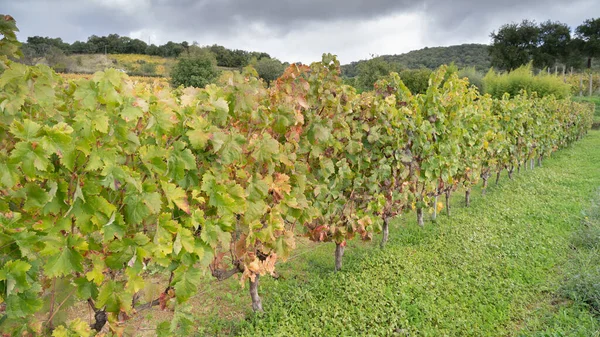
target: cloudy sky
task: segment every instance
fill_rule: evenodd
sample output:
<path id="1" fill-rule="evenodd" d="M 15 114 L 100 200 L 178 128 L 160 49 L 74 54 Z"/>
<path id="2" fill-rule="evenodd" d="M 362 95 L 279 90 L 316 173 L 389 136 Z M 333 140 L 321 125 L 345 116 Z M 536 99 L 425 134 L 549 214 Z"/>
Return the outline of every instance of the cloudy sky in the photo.
<path id="1" fill-rule="evenodd" d="M 367 0 L 103 0 L 0 0 L 0 11 L 13 16 L 17 21 L 21 40 L 34 35 L 61 37 L 64 41 L 86 40 L 88 36 L 114 33 L 160 44 L 170 41 L 196 41 L 202 45 L 220 44 L 230 48 L 267 52 L 283 61 L 307 63 L 318 60 L 323 52 L 337 53 L 342 63 L 368 58 L 372 55 L 398 54 L 425 47 L 442 46 L 466 43 L 489 43 L 489 33 L 503 24 L 528 18 L 541 22 L 549 19 L 567 23 L 573 28 L 594 15 L 600 15 L 600 0 L 497 0 L 493 1 L 449 0 Z"/>

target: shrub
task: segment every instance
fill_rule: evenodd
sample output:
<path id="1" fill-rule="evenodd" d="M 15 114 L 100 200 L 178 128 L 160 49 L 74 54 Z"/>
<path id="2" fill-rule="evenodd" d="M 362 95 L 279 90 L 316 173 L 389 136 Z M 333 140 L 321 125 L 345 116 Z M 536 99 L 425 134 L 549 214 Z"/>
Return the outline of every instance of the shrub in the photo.
<path id="1" fill-rule="evenodd" d="M 429 78 L 432 72 L 431 70 L 424 68 L 420 69 L 410 69 L 404 70 L 399 73 L 400 77 L 404 83 L 413 94 L 422 94 L 427 90 Z"/>
<path id="2" fill-rule="evenodd" d="M 565 83 L 562 78 L 542 72 L 535 76 L 532 71 L 531 64 L 528 64 L 508 73 L 497 73 L 492 69 L 487 73 L 483 80 L 484 91 L 492 96 L 496 98 L 501 98 L 505 93 L 509 93 L 512 97 L 519 94 L 521 90 L 525 90 L 530 93 L 535 92 L 541 97 L 552 95 L 558 98 L 565 98 L 570 96 L 570 85 Z"/>
<path id="3" fill-rule="evenodd" d="M 461 79 L 466 77 L 472 85 L 476 86 L 479 90 L 481 92 L 483 92 L 484 80 L 484 74 L 473 67 L 467 67 L 469 68 L 464 68 L 459 71 L 458 70 L 458 75 Z"/>
<path id="4" fill-rule="evenodd" d="M 355 88 L 357 87 L 357 82 L 358 78 L 356 77 L 344 77 L 342 80 L 343 84 L 351 86 Z"/>
<path id="5" fill-rule="evenodd" d="M 359 63 L 358 68 L 358 78 L 356 82 L 356 88 L 360 91 L 368 91 L 373 90 L 373 86 L 375 82 L 388 75 L 394 70 L 392 65 L 380 57 L 376 57 L 364 62 Z"/>
<path id="6" fill-rule="evenodd" d="M 70 59 L 66 56 L 64 52 L 58 48 L 52 46 L 46 54 L 45 58 L 47 64 L 57 72 L 66 72 L 68 67 L 72 66 L 71 65 Z"/>
<path id="7" fill-rule="evenodd" d="M 142 62 L 140 69 L 141 73 L 149 75 L 154 75 L 156 72 L 157 64 L 155 63 L 148 63 L 144 62 L 143 64 Z"/>
<path id="8" fill-rule="evenodd" d="M 182 85 L 186 87 L 190 86 L 197 87 L 203 87 L 212 82 L 217 77 L 218 73 L 216 66 L 216 61 L 213 54 L 208 53 L 200 52 L 181 57 L 180 58 L 171 71 L 171 84 L 176 87 Z"/>
<path id="9" fill-rule="evenodd" d="M 279 60 L 270 58 L 262 58 L 252 64 L 258 74 L 258 76 L 269 83 L 282 75 L 285 69 L 283 64 Z"/>

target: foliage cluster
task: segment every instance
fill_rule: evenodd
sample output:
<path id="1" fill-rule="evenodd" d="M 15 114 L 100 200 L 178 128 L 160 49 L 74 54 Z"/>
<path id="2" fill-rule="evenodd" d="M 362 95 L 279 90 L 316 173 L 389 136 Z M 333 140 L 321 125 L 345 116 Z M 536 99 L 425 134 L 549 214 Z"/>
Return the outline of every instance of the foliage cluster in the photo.
<path id="1" fill-rule="evenodd" d="M 286 67 L 285 65 L 278 60 L 273 58 L 263 58 L 258 60 L 255 59 L 250 62 L 250 65 L 256 70 L 259 77 L 269 83 L 275 80 L 282 75 Z"/>
<path id="2" fill-rule="evenodd" d="M 182 56 L 173 67 L 170 73 L 171 83 L 175 88 L 181 85 L 185 87 L 196 87 L 200 88 L 205 86 L 214 81 L 218 74 L 218 71 L 216 67 L 216 60 L 213 54 L 207 51 L 198 48 L 195 52 L 190 55 Z"/>
<path id="3" fill-rule="evenodd" d="M 369 91 L 373 89 L 373 85 L 379 80 L 384 78 L 392 72 L 398 72 L 403 82 L 412 93 L 417 94 L 422 94 L 426 92 L 432 71 L 428 68 L 406 69 L 395 63 L 389 63 L 382 57 L 378 57 L 370 60 L 360 62 L 357 67 L 357 76 L 353 78 L 345 78 L 345 83 L 354 86 L 360 91 Z M 477 87 L 482 93 L 483 89 L 483 80 L 484 74 L 473 67 L 459 69 L 455 63 L 451 63 L 448 69 L 448 74 L 457 72 L 460 78 L 468 78 L 469 82 Z"/>
<path id="4" fill-rule="evenodd" d="M 209 49 L 192 46 L 189 53 L 181 55 L 170 71 L 171 82 L 174 87 L 181 86 L 192 86 L 200 88 L 214 81 L 218 76 L 220 69 L 217 67 L 218 63 L 214 53 Z M 259 59 L 253 58 L 248 65 L 255 70 L 258 77 L 262 79 L 268 84 L 272 82 L 284 73 L 285 65 L 275 58 L 263 58 Z"/>
<path id="5" fill-rule="evenodd" d="M 468 79 L 470 84 L 476 86 L 479 91 L 479 92 L 483 93 L 484 91 L 483 86 L 484 88 L 484 74 L 476 69 L 472 67 L 467 67 L 469 68 L 463 68 L 458 71 L 458 76 L 461 78 L 466 78 Z"/>
<path id="6" fill-rule="evenodd" d="M 600 18 L 586 20 L 576 28 L 574 37 L 571 33 L 571 28 L 566 24 L 549 20 L 540 24 L 525 19 L 520 23 L 513 23 L 502 25 L 497 32 L 491 32 L 492 43 L 489 50 L 493 66 L 509 71 L 532 62 L 536 68 L 546 68 L 561 65 L 565 68 L 572 67 L 579 69 L 586 67 L 591 68 L 593 58 L 600 57 Z"/>
<path id="7" fill-rule="evenodd" d="M 530 64 L 516 69 L 507 74 L 506 72 L 500 73 L 496 72 L 492 69 L 487 73 L 483 81 L 484 92 L 489 94 L 493 97 L 500 98 L 506 93 L 515 96 L 519 95 L 522 90 L 529 92 L 535 92 L 540 97 L 552 95 L 558 98 L 568 98 L 571 94 L 571 86 L 564 82 L 563 78 L 553 75 L 549 75 L 544 72 L 534 75 Z"/>

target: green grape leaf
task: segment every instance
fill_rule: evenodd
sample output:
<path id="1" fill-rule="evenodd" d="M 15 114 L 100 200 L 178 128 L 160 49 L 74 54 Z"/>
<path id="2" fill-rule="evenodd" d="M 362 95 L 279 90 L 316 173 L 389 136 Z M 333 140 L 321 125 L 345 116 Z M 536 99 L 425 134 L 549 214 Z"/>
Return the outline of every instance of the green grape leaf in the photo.
<path id="1" fill-rule="evenodd" d="M 42 307 L 43 303 L 37 291 L 25 291 L 25 292 L 14 294 L 7 296 L 6 300 L 6 304 L 7 310 L 6 309 L 7 318 L 11 319 L 14 318 L 22 318 L 35 313 L 39 311 Z"/>
<path id="2" fill-rule="evenodd" d="M 65 276 L 71 273 L 76 272 L 83 272 L 82 262 L 83 258 L 80 253 L 74 250 L 69 247 L 64 247 L 59 254 L 54 255 L 49 258 L 45 266 L 45 274 L 50 277 L 54 277 Z"/>
<path id="3" fill-rule="evenodd" d="M 178 303 L 182 303 L 186 301 L 197 292 L 197 290 L 200 284 L 202 274 L 200 270 L 194 267 L 181 266 L 175 270 L 174 273 L 173 285 Z"/>
<path id="4" fill-rule="evenodd" d="M 31 265 L 24 261 L 20 260 L 7 261 L 1 270 L 0 268 L 0 281 L 6 281 L 6 295 L 9 296 L 14 293 L 22 292 L 29 289 L 30 285 L 27 279 L 27 272 L 31 267 Z"/>
<path id="5" fill-rule="evenodd" d="M 278 153 L 279 149 L 279 142 L 271 137 L 269 133 L 263 135 L 262 139 L 261 139 L 255 143 L 255 149 L 252 154 L 252 157 L 258 161 L 262 161 L 263 162 L 272 160 L 274 154 Z"/>
<path id="6" fill-rule="evenodd" d="M 164 193 L 169 203 L 172 203 L 188 214 L 190 214 L 190 208 L 186 193 L 182 188 L 178 187 L 174 184 L 165 182 L 161 182 L 161 186 Z"/>
<path id="7" fill-rule="evenodd" d="M 131 307 L 132 294 L 124 289 L 122 283 L 110 280 L 103 284 L 99 291 L 98 297 L 96 303 L 97 307 L 106 307 L 106 312 L 117 313 L 121 311 L 128 312 L 130 311 Z"/>
<path id="8" fill-rule="evenodd" d="M 32 183 L 28 183 L 24 188 L 23 191 L 25 194 L 27 199 L 24 205 L 23 209 L 26 211 L 35 211 L 40 209 L 44 207 L 50 200 L 50 195 L 44 190 L 36 184 Z"/>
<path id="9" fill-rule="evenodd" d="M 139 107 L 129 106 L 122 110 L 120 114 L 125 121 L 136 121 L 141 117 L 143 116 L 143 112 Z"/>
<path id="10" fill-rule="evenodd" d="M 23 141 L 33 141 L 37 139 L 39 130 L 43 127 L 41 125 L 35 122 L 28 119 L 25 119 L 21 124 L 17 119 L 11 124 L 10 128 L 10 132 L 14 135 L 19 139 Z"/>
<path id="11" fill-rule="evenodd" d="M 13 164 L 20 163 L 20 167 L 27 176 L 32 178 L 36 176 L 36 169 L 45 172 L 50 164 L 48 157 L 48 153 L 45 152 L 43 148 L 35 143 L 24 142 L 20 142 L 15 145 L 15 149 L 11 152 L 11 161 Z"/>

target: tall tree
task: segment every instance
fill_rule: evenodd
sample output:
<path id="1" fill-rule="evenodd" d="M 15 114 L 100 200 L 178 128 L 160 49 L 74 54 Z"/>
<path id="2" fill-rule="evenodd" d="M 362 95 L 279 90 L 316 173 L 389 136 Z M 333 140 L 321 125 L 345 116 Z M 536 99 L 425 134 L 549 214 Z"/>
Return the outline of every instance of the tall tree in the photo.
<path id="1" fill-rule="evenodd" d="M 502 25 L 497 33 L 493 32 L 489 35 L 492 39 L 492 44 L 489 50 L 492 61 L 492 65 L 501 69 L 510 70 L 515 69 L 533 60 L 539 44 L 540 29 L 534 21 L 524 20 L 519 24 L 514 23 Z"/>
<path id="2" fill-rule="evenodd" d="M 147 43 L 139 39 L 131 39 L 129 43 L 126 47 L 126 49 L 127 53 L 138 54 L 144 54 L 148 46 Z"/>
<path id="3" fill-rule="evenodd" d="M 569 59 L 570 53 L 571 32 L 569 26 L 563 23 L 555 22 L 549 20 L 539 25 L 539 40 L 540 44 L 534 59 L 534 65 L 541 68 L 555 66 L 558 61 L 564 65 L 565 65 Z"/>
<path id="4" fill-rule="evenodd" d="M 582 25 L 578 26 L 576 30 L 577 36 L 582 42 L 580 45 L 581 51 L 587 58 L 587 67 L 591 69 L 592 61 L 593 57 L 600 57 L 600 18 L 595 19 L 589 19 L 585 21 Z"/>
<path id="5" fill-rule="evenodd" d="M 69 52 L 70 46 L 68 43 L 63 42 L 61 38 L 54 38 L 37 36 L 27 37 L 27 44 L 31 47 L 36 50 L 37 53 L 41 55 L 45 54 L 51 47 L 55 47 L 62 50 L 64 52 Z"/>
<path id="6" fill-rule="evenodd" d="M 159 55 L 160 51 L 159 47 L 154 44 L 152 44 L 148 46 L 145 51 L 145 54 L 149 55 L 153 55 L 154 56 Z"/>
<path id="7" fill-rule="evenodd" d="M 169 41 L 164 45 L 158 46 L 159 50 L 159 55 L 163 56 L 164 57 L 177 57 L 186 50 L 185 49 L 180 43 L 176 43 L 171 41 Z"/>
<path id="8" fill-rule="evenodd" d="M 381 57 L 376 57 L 364 62 L 360 63 L 358 67 L 358 80 L 357 84 L 358 88 L 365 91 L 372 90 L 374 83 L 385 76 L 389 75 L 391 71 L 393 71 L 391 64 L 387 62 Z"/>
<path id="9" fill-rule="evenodd" d="M 270 58 L 264 58 L 259 60 L 252 63 L 258 74 L 260 78 L 261 78 L 267 82 L 270 83 L 282 75 L 285 69 L 284 65 L 278 59 Z"/>

